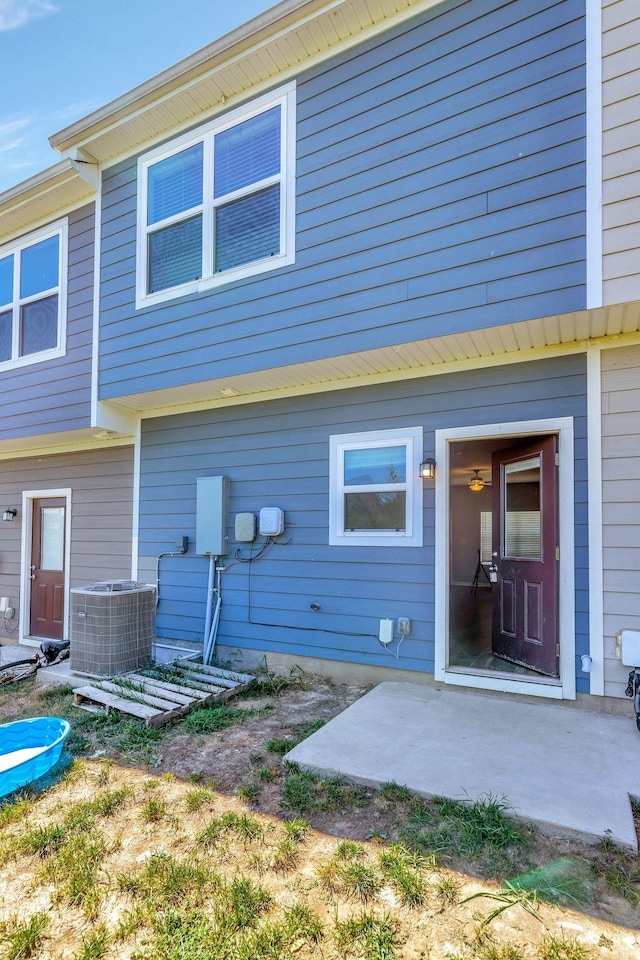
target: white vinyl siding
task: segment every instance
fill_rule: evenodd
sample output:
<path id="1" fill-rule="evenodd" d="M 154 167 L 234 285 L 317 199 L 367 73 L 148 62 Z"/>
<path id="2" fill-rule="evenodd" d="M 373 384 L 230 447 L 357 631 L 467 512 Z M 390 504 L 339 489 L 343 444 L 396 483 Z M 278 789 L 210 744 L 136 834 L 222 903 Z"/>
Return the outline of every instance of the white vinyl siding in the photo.
<path id="1" fill-rule="evenodd" d="M 623 629 L 640 630 L 640 345 L 602 351 L 602 436 L 603 552 L 605 661 L 604 665 L 605 695 L 623 697 L 629 671 L 616 656 L 616 635 Z"/>
<path id="2" fill-rule="evenodd" d="M 637 0 L 602 0 L 603 96 L 603 288 L 605 305 L 640 299 L 640 9 Z"/>

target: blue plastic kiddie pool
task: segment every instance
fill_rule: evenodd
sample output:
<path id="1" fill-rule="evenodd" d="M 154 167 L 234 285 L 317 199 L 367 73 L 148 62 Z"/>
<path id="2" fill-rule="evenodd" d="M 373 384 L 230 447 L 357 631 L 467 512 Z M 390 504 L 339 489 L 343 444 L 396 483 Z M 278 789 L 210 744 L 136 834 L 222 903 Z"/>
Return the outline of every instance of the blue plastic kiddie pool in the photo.
<path id="1" fill-rule="evenodd" d="M 66 720 L 53 717 L 41 717 L 11 722 L 0 726 L 0 798 L 16 790 L 29 784 L 45 774 L 59 761 L 64 741 L 70 732 L 70 725 Z"/>

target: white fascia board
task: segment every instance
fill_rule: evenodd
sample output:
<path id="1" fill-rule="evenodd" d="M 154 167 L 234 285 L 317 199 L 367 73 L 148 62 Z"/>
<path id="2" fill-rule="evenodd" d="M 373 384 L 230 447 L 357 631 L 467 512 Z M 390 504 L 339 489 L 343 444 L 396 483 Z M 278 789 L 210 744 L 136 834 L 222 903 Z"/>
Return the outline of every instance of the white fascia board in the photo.
<path id="1" fill-rule="evenodd" d="M 298 2 L 283 3 L 226 35 L 119 98 L 50 137 L 49 141 L 53 149 L 64 155 L 69 155 L 77 149 L 91 151 L 92 141 L 145 114 L 147 110 L 213 76 L 224 68 L 240 63 L 292 31 L 311 24 L 321 16 L 345 5 L 348 0 L 332 0 L 328 2 Z M 444 0 L 406 0 L 399 11 L 341 40 L 331 47 L 316 54 L 310 54 L 305 61 L 288 70 L 274 73 L 261 83 L 251 85 L 238 97 L 226 100 L 217 105 L 219 111 L 291 78 L 306 69 L 439 4 Z M 137 153 L 142 149 L 162 141 L 171 132 L 177 133 L 199 122 L 199 118 L 191 116 L 152 136 L 148 136 L 134 148 L 124 148 L 111 158 L 103 158 L 105 167 Z"/>

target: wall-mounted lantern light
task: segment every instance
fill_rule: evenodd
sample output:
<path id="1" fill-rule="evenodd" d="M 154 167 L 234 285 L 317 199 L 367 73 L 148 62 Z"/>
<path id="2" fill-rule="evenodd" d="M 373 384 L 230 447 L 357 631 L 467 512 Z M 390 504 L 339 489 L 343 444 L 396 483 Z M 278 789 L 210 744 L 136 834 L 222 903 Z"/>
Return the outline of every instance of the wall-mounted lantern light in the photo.
<path id="1" fill-rule="evenodd" d="M 431 480 L 435 479 L 435 471 L 436 463 L 434 459 L 430 457 L 424 456 L 420 466 L 420 477 L 424 480 Z"/>
<path id="2" fill-rule="evenodd" d="M 476 492 L 481 491 L 484 487 L 485 483 L 483 478 L 479 474 L 479 469 L 474 470 L 474 475 L 468 482 L 468 486 L 471 491 Z"/>
<path id="3" fill-rule="evenodd" d="M 3 511 L 2 517 L 2 521 L 13 521 L 16 516 L 18 512 L 16 508 L 8 508 Z"/>

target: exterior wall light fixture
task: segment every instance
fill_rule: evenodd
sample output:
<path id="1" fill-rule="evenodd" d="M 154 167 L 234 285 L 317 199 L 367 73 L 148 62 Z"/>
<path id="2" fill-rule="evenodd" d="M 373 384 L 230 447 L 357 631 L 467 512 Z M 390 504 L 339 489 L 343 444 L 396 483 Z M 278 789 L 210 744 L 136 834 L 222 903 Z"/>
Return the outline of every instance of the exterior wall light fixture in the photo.
<path id="1" fill-rule="evenodd" d="M 474 475 L 468 482 L 468 486 L 471 491 L 476 492 L 480 492 L 484 487 L 485 483 L 483 478 L 479 474 L 479 470 L 474 470 Z"/>
<path id="2" fill-rule="evenodd" d="M 435 479 L 435 471 L 436 463 L 434 459 L 423 455 L 423 460 L 420 465 L 420 477 L 424 480 L 431 480 Z"/>
<path id="3" fill-rule="evenodd" d="M 3 511 L 2 517 L 2 521 L 13 521 L 16 516 L 18 512 L 16 508 L 8 508 Z"/>

